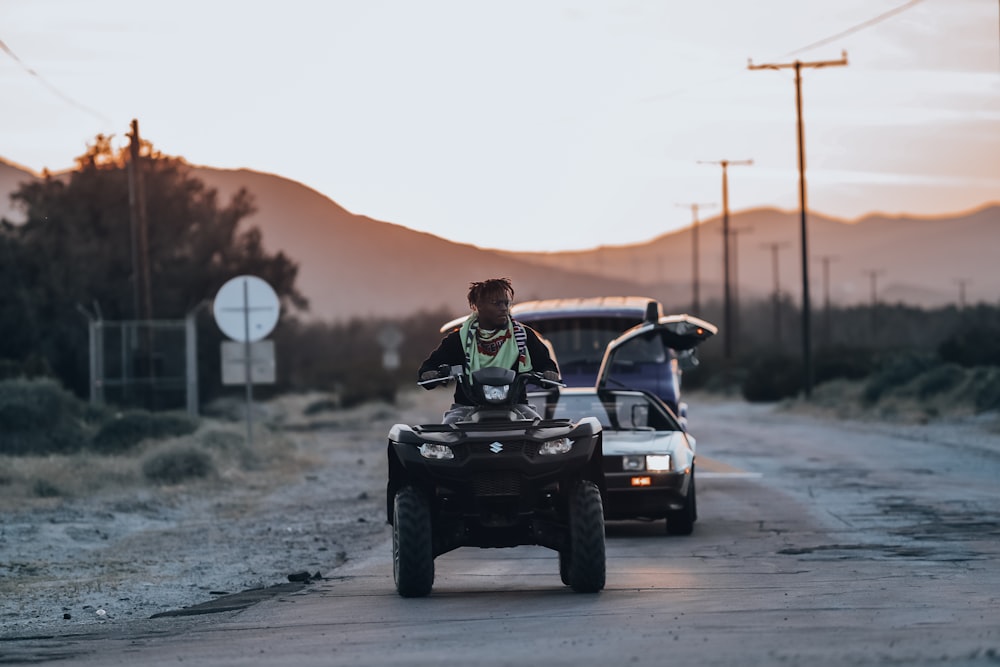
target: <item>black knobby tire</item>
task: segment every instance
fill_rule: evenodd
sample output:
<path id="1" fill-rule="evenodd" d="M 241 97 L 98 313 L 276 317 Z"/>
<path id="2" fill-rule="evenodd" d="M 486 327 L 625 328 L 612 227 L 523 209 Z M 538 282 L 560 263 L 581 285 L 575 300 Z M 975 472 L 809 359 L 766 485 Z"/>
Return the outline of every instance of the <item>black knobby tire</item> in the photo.
<path id="1" fill-rule="evenodd" d="M 687 536 L 692 534 L 695 522 L 697 518 L 697 507 L 694 469 L 692 468 L 688 489 L 685 499 L 685 504 L 682 509 L 668 512 L 666 530 L 669 535 Z"/>
<path id="2" fill-rule="evenodd" d="M 569 572 L 571 557 L 571 552 L 567 550 L 565 551 L 559 551 L 558 554 L 559 570 L 560 578 L 563 584 L 569 586 L 571 583 Z"/>
<path id="3" fill-rule="evenodd" d="M 599 489 L 593 482 L 583 481 L 576 486 L 570 500 L 570 537 L 571 545 L 568 572 L 568 583 L 575 592 L 590 593 L 599 591 L 605 587 L 606 571 L 605 532 L 603 506 Z"/>
<path id="4" fill-rule="evenodd" d="M 430 594 L 434 579 L 434 560 L 431 534 L 432 530 L 430 508 L 426 495 L 416 488 L 409 486 L 401 489 L 397 492 L 394 501 L 393 534 L 393 557 L 394 579 L 398 593 L 404 597 L 421 597 Z"/>

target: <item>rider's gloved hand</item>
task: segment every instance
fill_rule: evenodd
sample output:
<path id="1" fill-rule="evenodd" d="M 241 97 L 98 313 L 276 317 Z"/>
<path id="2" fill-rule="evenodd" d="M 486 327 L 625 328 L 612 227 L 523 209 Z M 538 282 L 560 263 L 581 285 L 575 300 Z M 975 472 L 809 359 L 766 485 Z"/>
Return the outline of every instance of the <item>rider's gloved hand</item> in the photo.
<path id="1" fill-rule="evenodd" d="M 438 379 L 440 376 L 439 372 L 435 370 L 429 370 L 431 371 L 426 371 L 420 375 L 420 381 L 426 381 L 436 379 Z"/>
<path id="2" fill-rule="evenodd" d="M 560 377 L 558 373 L 550 370 L 547 370 L 542 373 L 543 379 L 551 381 L 559 381 Z"/>

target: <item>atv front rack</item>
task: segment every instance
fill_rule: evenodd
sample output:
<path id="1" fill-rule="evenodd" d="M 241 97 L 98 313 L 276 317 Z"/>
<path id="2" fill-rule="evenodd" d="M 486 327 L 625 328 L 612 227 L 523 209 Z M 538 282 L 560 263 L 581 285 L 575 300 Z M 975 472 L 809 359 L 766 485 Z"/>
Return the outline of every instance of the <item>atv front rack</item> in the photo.
<path id="1" fill-rule="evenodd" d="M 474 430 L 478 432 L 506 432 L 518 429 L 529 431 L 551 428 L 562 428 L 572 425 L 572 419 L 554 419 L 534 420 L 525 419 L 499 422 L 460 421 L 455 423 L 415 425 L 411 427 L 415 433 L 440 433 L 456 431 L 465 431 Z"/>

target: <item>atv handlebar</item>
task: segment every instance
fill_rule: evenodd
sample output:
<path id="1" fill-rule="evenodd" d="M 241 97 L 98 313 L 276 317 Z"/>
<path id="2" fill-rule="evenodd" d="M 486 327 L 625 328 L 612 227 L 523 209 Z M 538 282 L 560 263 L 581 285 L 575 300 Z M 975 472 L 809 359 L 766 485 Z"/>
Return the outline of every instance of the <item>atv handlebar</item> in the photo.
<path id="1" fill-rule="evenodd" d="M 441 384 L 445 384 L 453 380 L 461 377 L 462 373 L 462 366 L 458 365 L 450 366 L 442 363 L 437 370 L 439 377 L 416 382 L 420 386 L 428 386 L 432 387 Z"/>
<path id="2" fill-rule="evenodd" d="M 459 365 L 447 366 L 449 365 L 440 365 L 437 370 L 439 377 L 416 382 L 419 386 L 432 387 L 442 384 L 447 384 L 453 380 L 462 381 L 463 377 L 463 367 Z M 540 386 L 545 387 L 559 387 L 563 388 L 568 386 L 560 380 L 552 380 L 545 378 L 542 373 L 532 371 L 521 375 L 527 375 Z"/>

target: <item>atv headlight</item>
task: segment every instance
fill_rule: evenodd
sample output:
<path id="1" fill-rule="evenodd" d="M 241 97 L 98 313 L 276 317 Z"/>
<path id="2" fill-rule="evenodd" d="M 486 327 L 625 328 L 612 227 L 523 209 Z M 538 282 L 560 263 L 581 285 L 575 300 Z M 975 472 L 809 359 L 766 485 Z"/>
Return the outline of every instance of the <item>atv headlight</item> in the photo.
<path id="1" fill-rule="evenodd" d="M 539 449 L 539 455 L 543 456 L 565 454 L 571 451 L 574 442 L 564 437 L 548 441 L 542 443 Z"/>
<path id="2" fill-rule="evenodd" d="M 424 458 L 434 460 L 449 460 L 454 458 L 454 453 L 448 445 L 424 443 L 419 446 L 419 452 Z"/>
<path id="3" fill-rule="evenodd" d="M 648 455 L 645 462 L 647 470 L 661 472 L 671 470 L 671 459 L 670 455 Z"/>
<path id="4" fill-rule="evenodd" d="M 484 397 L 488 402 L 498 403 L 506 401 L 510 389 L 510 385 L 485 385 L 483 388 Z"/>
<path id="5" fill-rule="evenodd" d="M 622 456 L 622 469 L 625 471 L 640 471 L 645 470 L 645 456 Z"/>

